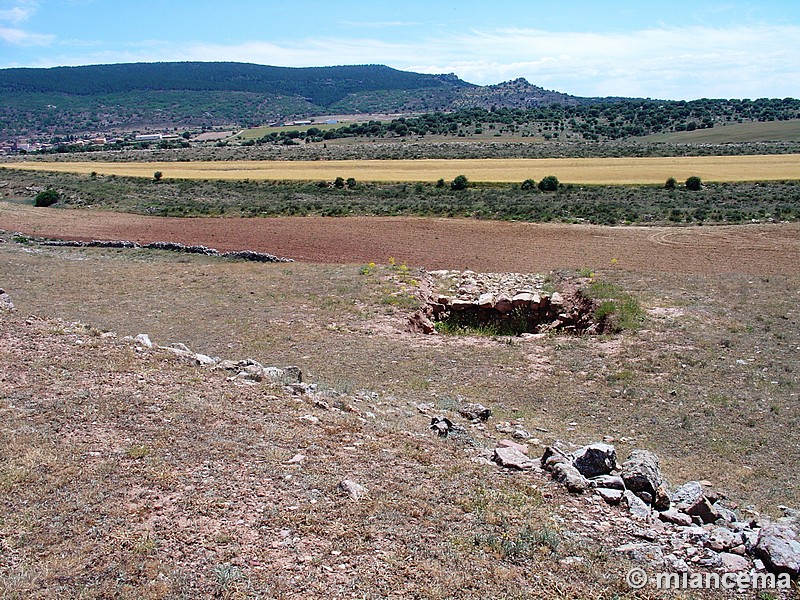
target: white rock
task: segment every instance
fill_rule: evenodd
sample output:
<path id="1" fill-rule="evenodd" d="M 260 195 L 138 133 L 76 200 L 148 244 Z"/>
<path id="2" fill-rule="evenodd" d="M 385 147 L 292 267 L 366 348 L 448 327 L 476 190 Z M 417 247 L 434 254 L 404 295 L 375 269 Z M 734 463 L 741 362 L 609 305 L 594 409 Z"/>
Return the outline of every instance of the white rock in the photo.
<path id="1" fill-rule="evenodd" d="M 138 344 L 146 348 L 152 348 L 153 344 L 148 335 L 143 333 L 141 333 L 136 336 L 134 341 Z"/>

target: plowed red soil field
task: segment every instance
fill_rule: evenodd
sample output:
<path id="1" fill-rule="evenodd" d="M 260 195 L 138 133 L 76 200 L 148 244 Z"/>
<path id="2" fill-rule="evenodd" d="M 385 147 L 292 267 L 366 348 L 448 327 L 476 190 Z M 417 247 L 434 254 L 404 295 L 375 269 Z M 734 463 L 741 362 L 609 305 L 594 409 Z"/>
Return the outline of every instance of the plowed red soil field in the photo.
<path id="1" fill-rule="evenodd" d="M 391 257 L 410 266 L 496 271 L 540 272 L 554 269 L 605 268 L 612 266 L 635 272 L 673 272 L 691 274 L 737 272 L 757 275 L 800 274 L 800 223 L 697 227 L 610 227 L 579 225 L 518 223 L 449 219 L 349 217 L 345 218 L 304 217 L 272 218 L 166 218 L 100 211 L 45 209 L 2 202 L 0 206 L 0 229 L 33 235 L 71 239 L 133 240 L 138 242 L 169 241 L 210 246 L 223 251 L 250 249 L 307 262 L 332 263 L 385 263 Z"/>

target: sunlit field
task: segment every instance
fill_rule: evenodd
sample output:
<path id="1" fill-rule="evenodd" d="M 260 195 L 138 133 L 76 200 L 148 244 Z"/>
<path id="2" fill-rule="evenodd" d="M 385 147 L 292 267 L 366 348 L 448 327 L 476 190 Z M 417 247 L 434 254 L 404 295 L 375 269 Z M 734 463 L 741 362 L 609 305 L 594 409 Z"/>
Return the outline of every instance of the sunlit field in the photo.
<path id="1" fill-rule="evenodd" d="M 166 178 L 186 179 L 267 180 L 311 181 L 353 177 L 360 181 L 393 182 L 434 182 L 441 178 L 447 180 L 463 174 L 472 182 L 520 182 L 530 178 L 538 180 L 548 175 L 555 175 L 561 182 L 579 184 L 658 184 L 673 176 L 680 182 L 690 176 L 699 176 L 703 181 L 724 182 L 800 179 L 800 154 L 780 155 L 630 158 L 540 159 L 475 159 L 453 160 L 434 159 L 414 160 L 281 161 L 249 161 L 176 163 L 162 162 L 44 162 L 14 163 L 13 168 L 62 172 L 142 177 L 152 177 L 157 170 Z"/>

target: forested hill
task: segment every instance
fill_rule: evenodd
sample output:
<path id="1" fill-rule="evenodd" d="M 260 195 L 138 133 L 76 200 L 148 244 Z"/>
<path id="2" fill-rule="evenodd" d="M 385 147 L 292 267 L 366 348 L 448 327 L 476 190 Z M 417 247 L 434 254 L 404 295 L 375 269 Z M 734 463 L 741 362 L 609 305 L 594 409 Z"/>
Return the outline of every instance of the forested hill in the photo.
<path id="1" fill-rule="evenodd" d="M 522 108 L 551 103 L 577 104 L 581 100 L 566 94 L 545 90 L 522 79 L 493 86 L 479 86 L 464 81 L 453 75 L 429 75 L 403 71 L 379 65 L 291 68 L 227 62 L 174 62 L 101 65 L 74 67 L 0 69 L 0 137 L 8 138 L 164 127 L 244 127 L 263 124 L 274 120 L 304 118 L 317 115 L 364 113 L 418 113 L 455 110 L 467 107 L 507 107 Z"/>
<path id="2" fill-rule="evenodd" d="M 476 87 L 451 75 L 428 75 L 402 71 L 379 65 L 296 68 L 225 62 L 172 62 L 168 63 L 146 63 L 59 67 L 46 69 L 20 68 L 0 70 L 0 93 L 53 93 L 82 96 L 127 93 L 138 91 L 222 91 L 299 96 L 320 107 L 329 106 L 356 92 L 433 89 L 447 90 Z"/>

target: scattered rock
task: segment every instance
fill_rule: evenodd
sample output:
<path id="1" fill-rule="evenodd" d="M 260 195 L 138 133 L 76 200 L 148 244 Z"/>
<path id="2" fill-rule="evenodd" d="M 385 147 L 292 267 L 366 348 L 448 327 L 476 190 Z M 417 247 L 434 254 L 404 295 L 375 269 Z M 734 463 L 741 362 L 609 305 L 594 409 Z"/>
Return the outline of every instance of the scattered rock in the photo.
<path id="1" fill-rule="evenodd" d="M 629 490 L 623 492 L 620 503 L 623 506 L 627 508 L 632 516 L 643 519 L 648 519 L 651 515 L 651 508 L 635 494 Z"/>
<path id="2" fill-rule="evenodd" d="M 529 451 L 528 445 L 524 444 L 520 444 L 516 442 L 509 440 L 503 439 L 498 442 L 498 446 L 501 447 L 512 448 L 518 451 L 524 455 L 528 455 Z"/>
<path id="3" fill-rule="evenodd" d="M 703 487 L 699 481 L 691 481 L 679 487 L 672 496 L 672 502 L 676 509 L 689 515 L 698 517 L 704 523 L 713 523 L 719 519 L 720 515 L 704 494 Z"/>
<path id="4" fill-rule="evenodd" d="M 445 417 L 441 416 L 436 416 L 431 419 L 429 428 L 437 433 L 441 437 L 447 437 L 450 432 L 453 428 L 453 424 L 450 420 Z"/>
<path id="5" fill-rule="evenodd" d="M 717 527 L 711 531 L 709 537 L 706 541 L 706 546 L 712 550 L 719 553 L 727 551 L 741 543 L 741 538 L 728 529 L 723 527 Z"/>
<path id="6" fill-rule="evenodd" d="M 601 476 L 592 477 L 591 480 L 592 484 L 599 488 L 606 488 L 618 490 L 624 490 L 625 486 L 621 477 L 613 475 L 599 475 Z"/>
<path id="7" fill-rule="evenodd" d="M 345 479 L 338 484 L 339 490 L 349 496 L 354 501 L 358 501 L 366 495 L 367 489 L 363 486 L 349 479 Z"/>
<path id="8" fill-rule="evenodd" d="M 592 487 L 589 481 L 569 462 L 558 462 L 553 466 L 551 471 L 553 478 L 564 485 L 570 493 L 579 494 L 586 492 Z"/>
<path id="9" fill-rule="evenodd" d="M 726 552 L 719 553 L 719 559 L 721 560 L 722 566 L 725 572 L 735 572 L 748 571 L 753 568 L 751 562 L 743 556 Z"/>
<path id="10" fill-rule="evenodd" d="M 153 348 L 153 344 L 148 335 L 143 333 L 139 333 L 134 339 L 135 343 L 145 348 Z"/>
<path id="11" fill-rule="evenodd" d="M 618 505 L 620 502 L 623 495 L 623 490 L 599 487 L 595 488 L 595 492 L 605 500 L 608 504 L 613 505 Z"/>
<path id="12" fill-rule="evenodd" d="M 498 447 L 494 451 L 492 460 L 502 467 L 523 470 L 532 469 L 535 465 L 535 461 L 530 458 L 515 448 L 507 447 Z"/>
<path id="13" fill-rule="evenodd" d="M 689 573 L 690 569 L 688 565 L 685 560 L 680 558 L 673 554 L 669 554 L 664 557 L 664 564 L 668 571 L 680 573 Z"/>
<path id="14" fill-rule="evenodd" d="M 608 474 L 616 468 L 616 451 L 613 445 L 602 443 L 594 443 L 580 449 L 573 454 L 573 464 L 584 477 L 590 478 Z"/>
<path id="15" fill-rule="evenodd" d="M 660 470 L 658 457 L 654 454 L 646 450 L 637 449 L 639 450 L 633 450 L 627 460 L 623 463 L 621 475 L 627 489 L 635 493 L 642 492 L 646 492 L 652 496 L 657 488 L 665 482 Z"/>
<path id="16" fill-rule="evenodd" d="M 779 573 L 787 573 L 795 579 L 800 573 L 800 538 L 797 531 L 787 524 L 772 523 L 763 527 L 759 534 L 757 543 L 754 549 L 755 554 L 761 559 L 770 570 Z"/>
<path id="17" fill-rule="evenodd" d="M 198 353 L 193 356 L 197 365 L 204 366 L 212 366 L 216 364 L 217 360 L 205 354 Z"/>
<path id="18" fill-rule="evenodd" d="M 619 553 L 628 558 L 634 561 L 660 567 L 664 564 L 664 554 L 660 544 L 639 542 L 635 542 L 622 545 L 613 549 Z"/>
<path id="19" fill-rule="evenodd" d="M 660 511 L 665 511 L 669 509 L 671 505 L 671 496 L 667 483 L 663 482 L 656 489 L 652 499 L 652 504 L 654 509 Z"/>
<path id="20" fill-rule="evenodd" d="M 486 421 L 491 417 L 492 411 L 480 404 L 476 403 L 472 404 L 467 404 L 460 408 L 459 414 L 466 419 L 473 421 Z"/>
<path id="21" fill-rule="evenodd" d="M 15 310 L 14 304 L 11 300 L 10 296 L 2 289 L 0 289 L 0 311 L 11 311 Z"/>
<path id="22" fill-rule="evenodd" d="M 693 524 L 692 517 L 673 508 L 665 511 L 659 512 L 658 516 L 662 521 L 685 527 L 689 527 Z"/>

